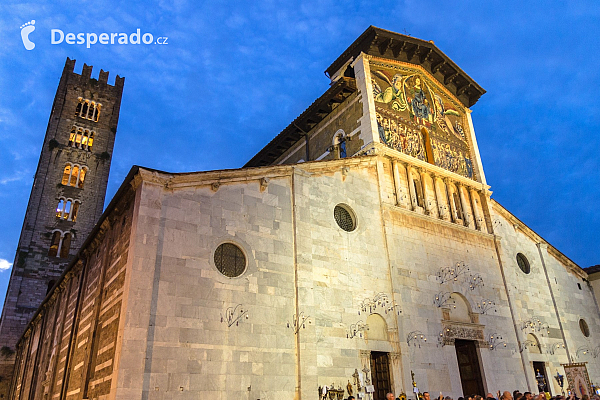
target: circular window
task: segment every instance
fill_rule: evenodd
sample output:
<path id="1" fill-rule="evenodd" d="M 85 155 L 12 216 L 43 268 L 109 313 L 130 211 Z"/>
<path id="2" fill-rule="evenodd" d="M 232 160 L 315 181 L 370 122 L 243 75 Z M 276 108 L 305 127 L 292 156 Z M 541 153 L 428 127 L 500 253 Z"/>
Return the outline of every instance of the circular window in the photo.
<path id="1" fill-rule="evenodd" d="M 239 247 L 231 243 L 224 243 L 218 246 L 214 254 L 214 263 L 218 270 L 224 275 L 231 278 L 240 276 L 245 271 L 246 265 L 246 257 Z"/>
<path id="2" fill-rule="evenodd" d="M 581 331 L 585 337 L 589 337 L 590 335 L 590 331 L 587 323 L 584 319 L 580 319 L 579 322 L 579 326 Z"/>
<path id="3" fill-rule="evenodd" d="M 517 257 L 517 262 L 519 267 L 525 274 L 529 274 L 530 272 L 530 265 L 527 259 L 522 253 L 518 253 L 516 259 Z"/>
<path id="4" fill-rule="evenodd" d="M 335 220 L 339 227 L 348 232 L 353 231 L 356 227 L 356 220 L 352 212 L 349 207 L 341 204 L 334 207 L 334 216 Z"/>

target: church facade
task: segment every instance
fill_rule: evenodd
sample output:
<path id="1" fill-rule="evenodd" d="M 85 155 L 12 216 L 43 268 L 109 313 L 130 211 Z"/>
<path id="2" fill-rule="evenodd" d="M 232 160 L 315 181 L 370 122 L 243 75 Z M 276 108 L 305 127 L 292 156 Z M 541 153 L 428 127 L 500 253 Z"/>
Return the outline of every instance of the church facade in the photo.
<path id="1" fill-rule="evenodd" d="M 454 396 L 507 390 L 591 393 L 600 378 L 600 311 L 586 272 L 492 199 L 478 150 L 470 109 L 485 91 L 432 43 L 372 27 L 368 28 L 327 70 L 332 86 L 241 169 L 187 173 L 171 173 L 134 166 L 76 256 L 33 317 L 18 344 L 11 399 L 161 399 L 174 398 L 313 399 L 354 397 L 379 400 L 389 391 L 409 397 L 424 391 Z"/>

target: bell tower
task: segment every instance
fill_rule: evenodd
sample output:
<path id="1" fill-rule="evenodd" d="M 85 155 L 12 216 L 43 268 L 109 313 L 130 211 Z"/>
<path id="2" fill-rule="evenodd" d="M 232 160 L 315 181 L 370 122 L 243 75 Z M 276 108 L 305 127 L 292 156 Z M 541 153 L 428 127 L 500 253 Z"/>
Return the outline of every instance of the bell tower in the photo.
<path id="1" fill-rule="evenodd" d="M 14 362 L 14 348 L 26 326 L 46 296 L 80 248 L 102 213 L 103 209 L 124 83 L 124 78 L 117 76 L 113 85 L 108 84 L 108 71 L 100 70 L 98 78 L 91 78 L 92 68 L 84 63 L 81 74 L 74 73 L 75 61 L 67 58 L 54 100 L 21 232 L 0 322 L 0 397 L 8 395 L 8 386 Z"/>

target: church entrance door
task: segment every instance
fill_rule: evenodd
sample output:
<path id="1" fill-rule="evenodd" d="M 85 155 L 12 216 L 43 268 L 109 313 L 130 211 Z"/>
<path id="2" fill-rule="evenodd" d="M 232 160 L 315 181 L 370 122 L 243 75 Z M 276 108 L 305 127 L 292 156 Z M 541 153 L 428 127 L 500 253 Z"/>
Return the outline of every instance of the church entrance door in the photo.
<path id="1" fill-rule="evenodd" d="M 476 394 L 483 396 L 485 396 L 482 378 L 475 341 L 457 339 L 455 342 L 455 346 L 461 381 L 464 396 Z"/>
<path id="2" fill-rule="evenodd" d="M 391 386 L 389 366 L 389 358 L 387 352 L 371 352 L 371 370 L 372 382 L 374 387 L 373 400 L 385 400 L 386 393 L 391 391 Z"/>
<path id="3" fill-rule="evenodd" d="M 546 371 L 544 362 L 539 362 L 533 361 L 533 367 L 537 384 L 538 389 L 540 392 L 544 392 L 549 391 L 547 380 Z"/>

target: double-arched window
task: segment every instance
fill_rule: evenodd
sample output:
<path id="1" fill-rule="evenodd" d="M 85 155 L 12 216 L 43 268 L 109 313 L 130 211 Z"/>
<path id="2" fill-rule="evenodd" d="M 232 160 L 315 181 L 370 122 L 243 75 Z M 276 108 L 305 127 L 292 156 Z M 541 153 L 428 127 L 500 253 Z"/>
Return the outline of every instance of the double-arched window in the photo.
<path id="1" fill-rule="evenodd" d="M 70 135 L 69 142 L 69 146 L 82 149 L 84 150 L 91 151 L 94 139 L 95 132 L 85 128 L 81 127 L 73 126 Z"/>
<path id="2" fill-rule="evenodd" d="M 75 116 L 83 118 L 90 120 L 94 122 L 98 122 L 99 117 L 102 104 L 80 97 L 78 99 L 78 103 L 76 107 Z"/>
<path id="3" fill-rule="evenodd" d="M 60 196 L 56 211 L 56 216 L 58 219 L 62 219 L 75 222 L 77 217 L 78 209 L 80 205 L 80 201 L 78 200 L 68 199 Z"/>
<path id="4" fill-rule="evenodd" d="M 70 186 L 79 188 L 83 190 L 85 178 L 88 171 L 88 167 L 75 164 L 67 163 L 64 168 L 63 175 L 61 183 L 66 186 Z"/>
<path id="5" fill-rule="evenodd" d="M 48 254 L 49 257 L 53 257 L 68 258 L 72 239 L 72 233 L 68 232 L 63 232 L 57 229 L 52 232 L 52 238 Z"/>

